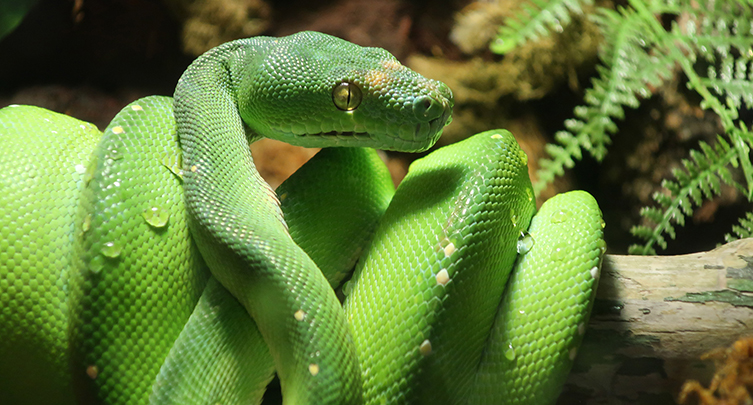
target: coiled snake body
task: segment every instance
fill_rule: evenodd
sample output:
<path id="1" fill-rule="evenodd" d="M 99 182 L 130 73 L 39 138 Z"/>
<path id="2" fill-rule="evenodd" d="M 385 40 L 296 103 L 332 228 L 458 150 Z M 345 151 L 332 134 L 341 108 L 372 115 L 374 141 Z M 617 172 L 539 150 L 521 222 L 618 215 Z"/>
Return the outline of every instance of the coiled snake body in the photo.
<path id="1" fill-rule="evenodd" d="M 0 391 L 13 403 L 258 403 L 275 370 L 279 374 L 285 404 L 428 403 L 547 403 L 556 399 L 585 329 L 604 250 L 601 215 L 594 199 L 581 191 L 550 199 L 532 220 L 535 208 L 524 154 L 508 131 L 489 131 L 441 149 L 414 163 L 394 196 L 388 172 L 371 147 L 413 152 L 431 148 L 450 118 L 453 100 L 448 87 L 405 68 L 383 49 L 361 47 L 324 34 L 305 32 L 282 38 L 252 38 L 223 44 L 198 58 L 182 76 L 173 98 L 147 97 L 125 107 L 102 134 L 91 125 L 35 107 L 13 106 L 0 110 L 0 231 Z M 275 194 L 257 173 L 247 145 L 262 136 L 304 146 L 353 146 L 323 150 Z M 334 292 L 357 261 L 356 271 L 343 287 L 344 308 Z"/>

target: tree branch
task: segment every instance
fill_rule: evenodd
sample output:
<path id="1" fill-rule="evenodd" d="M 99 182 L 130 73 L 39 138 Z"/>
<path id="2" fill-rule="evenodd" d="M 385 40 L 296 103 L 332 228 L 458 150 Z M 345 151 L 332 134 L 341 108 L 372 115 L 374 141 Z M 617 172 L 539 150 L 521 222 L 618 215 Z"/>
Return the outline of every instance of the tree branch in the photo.
<path id="1" fill-rule="evenodd" d="M 714 371 L 713 363 L 698 360 L 700 355 L 716 347 L 728 346 L 740 337 L 753 335 L 753 239 L 743 239 L 722 246 L 712 251 L 679 256 L 633 256 L 607 255 L 604 260 L 600 284 L 588 331 L 570 377 L 558 404 L 674 404 L 674 398 L 685 380 L 693 378 L 707 383 Z"/>

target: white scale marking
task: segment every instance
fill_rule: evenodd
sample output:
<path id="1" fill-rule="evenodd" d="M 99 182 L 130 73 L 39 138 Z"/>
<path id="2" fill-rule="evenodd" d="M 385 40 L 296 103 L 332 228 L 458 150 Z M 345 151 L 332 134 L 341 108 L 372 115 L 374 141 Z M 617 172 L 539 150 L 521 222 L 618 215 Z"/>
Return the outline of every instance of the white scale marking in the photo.
<path id="1" fill-rule="evenodd" d="M 308 369 L 310 373 L 312 376 L 316 376 L 319 373 L 320 369 L 318 365 L 318 364 L 313 363 L 309 365 Z"/>
<path id="2" fill-rule="evenodd" d="M 431 342 L 427 339 L 421 343 L 421 344 L 419 348 L 420 353 L 425 357 L 430 355 L 432 353 L 432 349 Z"/>
<path id="3" fill-rule="evenodd" d="M 441 269 L 436 275 L 435 277 L 437 282 L 437 284 L 444 286 L 448 283 L 450 279 L 449 274 L 446 269 Z"/>
<path id="4" fill-rule="evenodd" d="M 456 249 L 454 244 L 452 242 L 448 242 L 450 243 L 444 248 L 445 257 L 449 257 L 450 256 L 454 253 Z"/>

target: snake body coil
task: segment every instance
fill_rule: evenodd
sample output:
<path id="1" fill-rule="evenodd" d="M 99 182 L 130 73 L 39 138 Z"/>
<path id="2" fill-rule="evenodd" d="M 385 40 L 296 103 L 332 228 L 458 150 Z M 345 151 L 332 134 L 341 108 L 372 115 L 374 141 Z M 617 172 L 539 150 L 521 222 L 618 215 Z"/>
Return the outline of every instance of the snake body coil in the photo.
<path id="1" fill-rule="evenodd" d="M 101 135 L 91 125 L 35 107 L 13 106 L 0 110 L 0 166 L 0 232 L 0 389 L 14 403 L 258 403 L 275 370 L 280 378 L 285 404 L 430 403 L 547 403 L 556 398 L 585 328 L 603 252 L 600 212 L 593 198 L 584 193 L 569 193 L 547 202 L 528 229 L 535 210 L 524 154 L 507 131 L 490 131 L 437 151 L 415 163 L 394 196 L 389 175 L 372 149 L 337 148 L 321 152 L 275 194 L 257 173 L 247 145 L 264 136 L 303 146 L 355 146 L 418 152 L 433 146 L 450 117 L 453 101 L 448 87 L 405 68 L 383 49 L 361 47 L 324 34 L 305 32 L 282 38 L 252 38 L 226 43 L 202 55 L 184 72 L 173 98 L 148 96 L 125 107 Z M 343 288 L 346 298 L 344 312 L 334 291 L 357 260 L 357 270 Z"/>

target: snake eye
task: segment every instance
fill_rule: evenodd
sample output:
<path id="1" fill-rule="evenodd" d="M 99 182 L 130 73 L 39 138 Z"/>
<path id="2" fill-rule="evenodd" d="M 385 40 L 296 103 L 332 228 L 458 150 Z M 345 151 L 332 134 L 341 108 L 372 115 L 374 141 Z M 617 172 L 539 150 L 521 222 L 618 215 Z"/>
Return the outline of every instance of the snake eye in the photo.
<path id="1" fill-rule="evenodd" d="M 362 94 L 360 88 L 355 84 L 348 82 L 341 82 L 335 86 L 332 92 L 332 98 L 335 105 L 339 110 L 350 111 L 355 110 L 360 105 L 362 98 Z"/>

